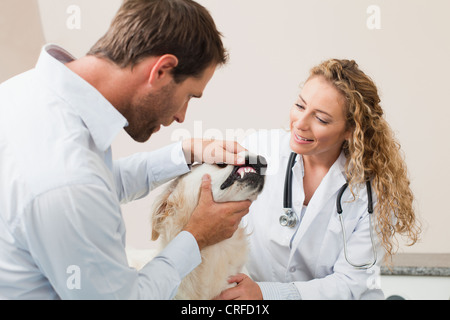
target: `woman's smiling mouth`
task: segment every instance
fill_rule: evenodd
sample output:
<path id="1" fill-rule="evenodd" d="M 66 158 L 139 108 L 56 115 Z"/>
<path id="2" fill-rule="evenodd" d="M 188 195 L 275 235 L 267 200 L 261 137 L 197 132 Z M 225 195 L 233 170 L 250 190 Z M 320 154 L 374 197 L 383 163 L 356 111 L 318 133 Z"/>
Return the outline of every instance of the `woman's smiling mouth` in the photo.
<path id="1" fill-rule="evenodd" d="M 297 143 L 302 144 L 306 144 L 314 142 L 314 140 L 313 139 L 309 139 L 301 136 L 295 133 L 293 133 L 294 139 Z"/>

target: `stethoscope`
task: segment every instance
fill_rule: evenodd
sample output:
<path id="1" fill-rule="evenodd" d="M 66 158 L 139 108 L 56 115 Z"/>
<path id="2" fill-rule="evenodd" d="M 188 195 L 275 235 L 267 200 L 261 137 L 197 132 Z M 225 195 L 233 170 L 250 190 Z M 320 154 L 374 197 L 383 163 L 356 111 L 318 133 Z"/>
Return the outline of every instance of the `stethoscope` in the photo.
<path id="1" fill-rule="evenodd" d="M 377 261 L 377 255 L 374 242 L 372 220 L 373 209 L 372 190 L 370 181 L 366 181 L 366 188 L 368 196 L 368 207 L 370 230 L 370 236 L 372 245 L 373 259 L 371 262 L 360 264 L 355 264 L 349 259 L 348 254 L 345 228 L 342 215 L 343 211 L 341 201 L 344 192 L 348 186 L 346 182 L 339 190 L 336 201 L 336 207 L 342 230 L 342 236 L 344 247 L 344 255 L 347 262 L 355 268 L 362 269 L 370 269 Z M 283 201 L 283 208 L 284 212 L 279 219 L 281 226 L 293 228 L 297 225 L 298 221 L 297 215 L 293 209 L 292 202 L 292 171 L 297 155 L 296 153 L 292 152 L 288 161 L 285 178 Z"/>

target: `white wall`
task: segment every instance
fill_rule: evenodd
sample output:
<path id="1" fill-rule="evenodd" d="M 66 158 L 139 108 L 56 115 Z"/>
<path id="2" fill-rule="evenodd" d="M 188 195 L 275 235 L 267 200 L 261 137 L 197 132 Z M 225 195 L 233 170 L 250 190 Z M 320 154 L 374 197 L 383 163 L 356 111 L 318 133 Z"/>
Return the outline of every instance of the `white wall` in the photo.
<path id="1" fill-rule="evenodd" d="M 280 128 L 288 125 L 288 112 L 295 99 L 300 84 L 307 77 L 309 68 L 325 59 L 334 57 L 355 59 L 363 70 L 373 78 L 379 87 L 385 112 L 402 145 L 409 168 L 413 189 L 417 199 L 417 208 L 426 226 L 422 241 L 412 248 L 402 247 L 404 252 L 450 253 L 450 210 L 445 199 L 450 189 L 446 184 L 450 179 L 450 147 L 446 123 L 450 118 L 450 104 L 447 98 L 450 69 L 450 2 L 446 0 L 369 0 L 198 0 L 210 10 L 225 38 L 225 43 L 231 54 L 230 64 L 217 72 L 207 88 L 204 97 L 190 105 L 185 123 L 163 129 L 145 144 L 136 144 L 123 132 L 113 144 L 115 158 L 141 151 L 153 150 L 173 141 L 183 128 L 195 135 L 208 135 L 218 131 L 224 138 L 228 129 L 241 129 Z M 37 0 L 43 23 L 43 32 L 46 42 L 58 43 L 80 58 L 103 33 L 120 4 L 120 0 Z M 150 247 L 148 212 L 153 196 L 122 207 L 128 228 L 128 240 L 131 245 L 142 248 Z M 373 4 L 380 9 L 381 29 L 368 29 L 367 22 L 373 15 L 366 11 Z M 5 49 L 0 54 L 0 75 L 5 67 Z M 79 15 L 74 11 L 66 12 L 73 4 L 79 8 Z M 1 9 L 0 18 L 9 14 Z M 1 28 L 0 39 L 5 39 Z M 17 36 L 30 37 L 26 33 Z M 24 30 L 30 27 L 23 23 Z M 6 37 L 6 42 L 15 40 Z M 13 14 L 20 14 L 12 9 Z"/>
<path id="2" fill-rule="evenodd" d="M 0 0 L 0 83 L 14 75 L 32 68 L 35 64 L 41 48 L 45 42 L 42 30 L 40 17 L 36 1 L 26 0 L 27 10 L 23 10 L 23 2 L 15 0 Z"/>

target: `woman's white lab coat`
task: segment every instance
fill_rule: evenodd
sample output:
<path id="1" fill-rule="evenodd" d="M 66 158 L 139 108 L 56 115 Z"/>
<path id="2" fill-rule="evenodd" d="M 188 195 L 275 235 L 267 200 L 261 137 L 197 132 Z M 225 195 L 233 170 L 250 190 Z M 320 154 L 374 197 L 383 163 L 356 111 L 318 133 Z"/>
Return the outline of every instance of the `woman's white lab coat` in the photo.
<path id="1" fill-rule="evenodd" d="M 342 232 L 336 209 L 336 200 L 338 191 L 346 181 L 344 174 L 345 157 L 342 153 L 322 181 L 309 203 L 296 228 L 282 227 L 278 221 L 283 211 L 283 195 L 286 167 L 291 151 L 289 145 L 290 133 L 284 130 L 259 131 L 248 137 L 243 144 L 249 151 L 265 156 L 268 162 L 267 176 L 263 192 L 252 205 L 249 213 L 244 220 L 250 234 L 250 257 L 246 267 L 252 279 L 258 282 L 270 282 L 293 283 L 298 290 L 302 299 L 382 299 L 384 295 L 380 289 L 379 272 L 384 253 L 376 238 L 378 258 L 377 265 L 368 270 L 359 270 L 351 266 L 344 258 Z M 366 188 L 361 189 L 355 201 L 348 187 L 342 197 L 343 215 L 347 238 L 348 254 L 351 261 L 359 265 L 372 260 L 372 250 L 370 238 Z M 301 156 L 297 156 L 297 161 L 293 168 L 292 200 L 294 209 L 297 215 L 301 215 L 304 199 L 303 182 L 303 162 Z M 377 200 L 374 192 L 374 205 Z"/>

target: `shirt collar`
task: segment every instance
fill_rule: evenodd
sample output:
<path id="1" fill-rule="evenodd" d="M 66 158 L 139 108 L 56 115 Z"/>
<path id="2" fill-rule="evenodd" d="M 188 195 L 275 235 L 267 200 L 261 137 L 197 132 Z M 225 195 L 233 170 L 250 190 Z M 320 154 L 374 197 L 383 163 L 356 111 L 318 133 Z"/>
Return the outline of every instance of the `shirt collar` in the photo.
<path id="1" fill-rule="evenodd" d="M 48 84 L 49 88 L 68 103 L 78 113 L 88 129 L 98 149 L 104 151 L 109 148 L 117 135 L 124 127 L 128 126 L 127 120 L 108 102 L 104 96 L 86 81 L 68 68 L 63 64 L 76 60 L 73 56 L 61 47 L 51 44 L 43 46 L 36 68 L 38 75 Z"/>

